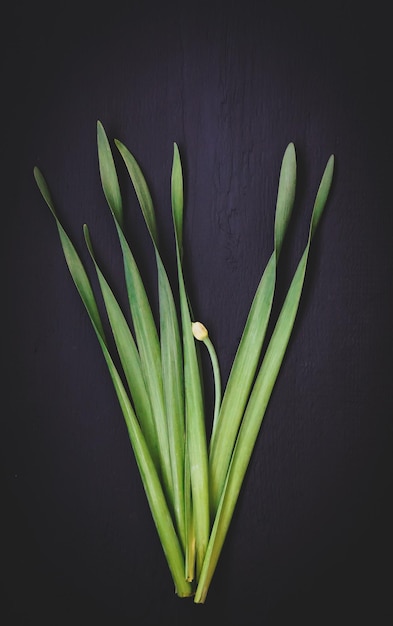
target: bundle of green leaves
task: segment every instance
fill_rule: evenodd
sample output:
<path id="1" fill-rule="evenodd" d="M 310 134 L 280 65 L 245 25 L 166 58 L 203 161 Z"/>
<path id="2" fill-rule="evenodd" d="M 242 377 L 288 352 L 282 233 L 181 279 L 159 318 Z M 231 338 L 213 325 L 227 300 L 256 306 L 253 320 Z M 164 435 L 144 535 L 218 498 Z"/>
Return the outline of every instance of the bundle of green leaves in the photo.
<path id="1" fill-rule="evenodd" d="M 114 142 L 125 163 L 152 241 L 157 265 L 159 321 L 156 325 L 149 299 L 124 229 L 123 203 L 111 146 L 102 124 L 97 122 L 97 135 L 99 167 L 103 191 L 114 221 L 122 253 L 131 324 L 122 310 L 97 261 L 87 225 L 83 227 L 86 244 L 95 269 L 117 352 L 116 358 L 111 352 L 90 280 L 77 252 L 60 221 L 45 179 L 38 168 L 34 167 L 34 175 L 40 191 L 55 219 L 66 262 L 97 336 L 119 401 L 150 508 L 177 593 L 181 597 L 193 596 L 196 603 L 204 603 L 225 540 L 263 418 L 288 345 L 302 293 L 311 241 L 324 209 L 332 181 L 334 157 L 329 158 L 316 195 L 307 241 L 266 349 L 262 352 L 275 292 L 278 261 L 294 204 L 296 184 L 296 157 L 294 145 L 289 144 L 283 157 L 277 192 L 273 249 L 253 299 L 225 389 L 222 394 L 218 359 L 207 330 L 202 323 L 194 319 L 186 287 L 183 266 L 183 175 L 178 146 L 174 145 L 171 179 L 171 201 L 176 250 L 178 285 L 176 302 L 160 250 L 155 212 L 150 191 L 140 167 L 131 152 L 118 139 Z M 198 356 L 198 342 L 204 342 L 211 359 L 215 393 L 214 418 L 210 438 L 207 433 L 202 380 L 201 362 Z"/>

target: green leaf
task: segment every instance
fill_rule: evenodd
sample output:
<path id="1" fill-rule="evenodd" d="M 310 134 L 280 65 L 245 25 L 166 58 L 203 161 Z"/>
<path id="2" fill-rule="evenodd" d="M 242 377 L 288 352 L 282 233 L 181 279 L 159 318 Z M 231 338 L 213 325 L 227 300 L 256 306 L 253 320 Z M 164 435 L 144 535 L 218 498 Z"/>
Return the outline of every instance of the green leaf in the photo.
<path id="1" fill-rule="evenodd" d="M 333 174 L 334 160 L 332 156 L 328 162 L 319 187 L 313 210 L 308 241 L 293 278 L 253 388 L 238 435 L 211 534 L 209 544 L 195 596 L 195 602 L 200 603 L 204 602 L 226 537 L 244 478 L 270 397 L 280 369 L 291 334 L 299 304 L 305 276 L 311 241 L 324 209 L 330 188 Z"/>
<path id="2" fill-rule="evenodd" d="M 99 168 L 103 191 L 107 201 L 119 225 L 123 228 L 123 212 L 122 199 L 114 161 L 109 142 L 102 123 L 98 120 L 97 125 L 97 140 L 99 163 Z"/>
<path id="3" fill-rule="evenodd" d="M 202 567 L 208 542 L 210 527 L 208 470 L 208 460 L 205 421 L 201 376 L 196 346 L 192 330 L 192 322 L 188 299 L 185 286 L 182 264 L 182 233 L 179 229 L 183 221 L 183 189 L 181 163 L 178 151 L 175 144 L 172 171 L 172 209 L 175 231 L 176 248 L 183 341 L 185 391 L 186 423 L 186 437 L 192 496 L 193 518 L 193 527 L 195 534 L 196 572 L 197 578 Z"/>
<path id="4" fill-rule="evenodd" d="M 55 218 L 59 233 L 62 246 L 71 275 L 89 315 L 103 353 L 123 414 L 142 481 L 152 514 L 176 589 L 178 596 L 188 596 L 192 594 L 192 586 L 184 579 L 184 560 L 182 550 L 173 526 L 172 520 L 155 466 L 124 386 L 110 354 L 105 339 L 102 326 L 93 293 L 84 268 L 74 247 L 57 216 L 48 187 L 40 171 L 35 167 L 34 175 L 40 190 Z"/>
<path id="5" fill-rule="evenodd" d="M 112 331 L 120 360 L 134 405 L 136 414 L 153 460 L 159 469 L 159 460 L 157 434 L 149 398 L 142 372 L 140 357 L 131 331 L 118 303 L 95 258 L 88 228 L 85 224 L 84 229 L 85 239 L 89 252 L 94 263 Z"/>
<path id="6" fill-rule="evenodd" d="M 173 162 L 171 177 L 171 194 L 172 210 L 177 244 L 181 260 L 183 255 L 183 213 L 184 215 L 183 206 L 184 202 L 183 183 L 183 179 L 181 161 L 179 149 L 176 143 L 174 143 Z"/>
<path id="7" fill-rule="evenodd" d="M 39 189 L 43 197 L 51 211 L 55 219 L 60 238 L 63 251 L 70 273 L 94 326 L 99 332 L 101 337 L 104 338 L 104 332 L 98 309 L 90 282 L 82 263 L 72 243 L 58 218 L 56 210 L 47 184 L 39 168 L 35 166 L 34 171 L 34 176 Z"/>
<path id="8" fill-rule="evenodd" d="M 297 171 L 295 147 L 291 142 L 287 147 L 282 160 L 277 197 L 274 234 L 275 250 L 277 258 L 279 257 L 285 235 L 287 231 L 293 208 L 295 198 L 296 186 L 296 175 Z"/>
<path id="9" fill-rule="evenodd" d="M 271 312 L 275 288 L 277 263 L 294 204 L 296 183 L 296 156 L 294 147 L 292 143 L 287 146 L 282 162 L 277 195 L 274 239 L 275 245 L 274 250 L 265 269 L 253 300 L 225 390 L 218 418 L 213 425 L 210 447 L 209 467 L 210 479 L 210 499 L 211 515 L 215 515 L 220 497 L 223 489 L 237 435 L 255 376 Z"/>
<path id="10" fill-rule="evenodd" d="M 150 192 L 144 176 L 140 167 L 135 158 L 122 142 L 118 140 L 115 140 L 115 144 L 123 158 L 131 179 L 150 234 L 156 247 L 158 248 L 158 233 L 155 214 L 152 200 Z"/>
<path id="11" fill-rule="evenodd" d="M 161 366 L 161 352 L 158 334 L 151 308 L 141 276 L 134 257 L 129 246 L 120 223 L 117 218 L 117 214 L 113 207 L 108 203 L 113 216 L 119 239 L 123 256 L 125 279 L 128 297 L 138 350 L 140 355 L 142 370 L 150 400 L 155 423 L 159 452 L 161 473 L 165 492 L 172 509 L 174 498 L 171 471 L 171 465 L 167 423 L 163 390 Z M 104 130 L 101 124 L 98 141 L 99 159 L 105 172 L 111 171 L 110 164 L 106 164 L 108 157 L 108 151 L 102 137 Z M 107 182 L 105 178 L 102 182 L 104 188 Z M 114 186 L 113 180 L 109 180 L 110 186 Z M 106 198 L 111 194 L 106 190 Z"/>
<path id="12" fill-rule="evenodd" d="M 153 204 L 147 184 L 141 169 L 135 158 L 121 142 L 115 141 L 123 158 L 128 171 L 142 211 L 155 250 L 158 278 L 160 333 L 162 375 L 167 421 L 171 465 L 172 469 L 173 502 L 177 526 L 184 550 L 186 548 L 186 530 L 184 480 L 185 444 L 185 423 L 183 358 L 178 316 L 170 283 L 159 249 L 158 235 Z"/>

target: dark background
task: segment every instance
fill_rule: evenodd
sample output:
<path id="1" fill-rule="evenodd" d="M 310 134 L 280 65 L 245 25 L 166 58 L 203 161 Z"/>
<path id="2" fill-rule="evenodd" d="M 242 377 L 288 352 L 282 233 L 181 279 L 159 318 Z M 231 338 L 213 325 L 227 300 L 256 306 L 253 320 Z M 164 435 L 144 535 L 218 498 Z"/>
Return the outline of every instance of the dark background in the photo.
<path id="1" fill-rule="evenodd" d="M 390 10 L 387 3 L 353 3 L 188 2 L 130 3 L 15 3 L 2 12 L 2 306 L 3 400 L 1 438 L 2 499 L 0 614 L 2 624 L 146 624 L 266 624 L 354 624 L 362 617 L 370 624 L 390 624 L 392 619 L 392 388 L 392 125 Z M 119 137 L 140 160 L 155 199 L 165 257 L 173 277 L 173 240 L 170 219 L 169 179 L 173 141 L 178 142 L 184 163 L 186 186 L 185 248 L 188 283 L 196 315 L 208 326 L 220 359 L 225 381 L 258 280 L 272 249 L 274 206 L 281 158 L 288 142 L 295 141 L 298 159 L 298 192 L 294 216 L 280 267 L 278 298 L 282 297 L 305 243 L 314 195 L 329 154 L 336 154 L 335 178 L 330 200 L 313 246 L 303 298 L 288 351 L 266 415 L 222 556 L 204 607 L 176 597 L 149 512 L 118 405 L 94 333 L 65 266 L 53 221 L 35 186 L 31 169 L 39 164 L 51 186 L 60 215 L 86 261 L 81 225 L 88 222 L 99 258 L 122 299 L 121 262 L 113 226 L 100 189 L 95 143 L 96 120 L 101 119 L 111 139 Z M 130 240 L 155 300 L 153 253 L 125 172 L 120 177 L 127 203 Z M 205 361 L 208 408 L 212 398 L 210 371 Z"/>

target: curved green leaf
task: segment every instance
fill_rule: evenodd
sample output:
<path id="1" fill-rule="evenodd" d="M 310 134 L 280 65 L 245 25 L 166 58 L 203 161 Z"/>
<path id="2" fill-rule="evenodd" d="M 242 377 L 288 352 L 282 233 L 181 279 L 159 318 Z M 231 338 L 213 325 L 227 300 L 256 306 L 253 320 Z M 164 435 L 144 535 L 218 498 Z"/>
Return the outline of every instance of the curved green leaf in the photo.
<path id="1" fill-rule="evenodd" d="M 158 278 L 161 355 L 163 388 L 164 392 L 172 473 L 173 495 L 173 502 L 177 525 L 184 550 L 186 547 L 185 495 L 184 490 L 185 436 L 185 423 L 183 359 L 178 317 L 170 282 L 159 249 L 158 235 L 153 202 L 145 179 L 141 169 L 135 158 L 122 142 L 116 141 L 117 146 L 122 156 L 128 171 L 142 211 L 155 250 Z"/>
<path id="2" fill-rule="evenodd" d="M 119 225 L 123 228 L 123 212 L 122 199 L 114 161 L 109 142 L 102 123 L 98 120 L 97 125 L 97 141 L 99 161 L 99 168 L 103 191 L 109 206 L 114 214 Z"/>
<path id="3" fill-rule="evenodd" d="M 84 233 L 87 246 L 91 257 L 94 263 L 112 331 L 119 356 L 141 428 L 153 459 L 157 468 L 159 468 L 159 460 L 157 435 L 150 402 L 142 372 L 140 358 L 132 333 L 118 303 L 97 262 L 94 253 L 87 225 L 84 225 Z"/>
<path id="4" fill-rule="evenodd" d="M 128 297 L 138 350 L 140 355 L 142 370 L 149 396 L 156 429 L 162 477 L 170 506 L 173 507 L 174 496 L 167 423 L 164 398 L 161 367 L 161 350 L 156 326 L 148 297 L 136 262 L 127 241 L 120 222 L 117 217 L 118 212 L 115 207 L 108 203 L 113 216 L 118 235 L 123 256 L 125 279 Z M 98 128 L 98 148 L 100 168 L 107 173 L 112 173 L 112 178 L 106 178 L 102 180 L 103 187 L 109 184 L 111 189 L 116 185 L 114 178 L 117 174 L 112 167 L 113 157 L 109 158 L 110 148 L 103 138 L 105 134 L 104 128 L 101 124 Z M 112 197 L 108 189 L 104 196 Z"/>
<path id="5" fill-rule="evenodd" d="M 155 466 L 124 386 L 108 349 L 95 300 L 88 278 L 78 255 L 74 247 L 57 216 L 48 187 L 39 169 L 35 167 L 34 174 L 38 186 L 54 217 L 59 231 L 62 246 L 71 275 L 91 320 L 104 356 L 123 414 L 142 481 L 156 527 L 175 585 L 177 594 L 182 597 L 192 595 L 192 587 L 184 578 L 184 560 L 183 555 Z"/>
<path id="6" fill-rule="evenodd" d="M 210 479 L 210 499 L 211 515 L 215 515 L 220 497 L 223 489 L 237 435 L 255 376 L 271 312 L 275 288 L 277 263 L 289 222 L 294 204 L 296 184 L 296 156 L 294 146 L 291 142 L 285 151 L 280 172 L 276 208 L 274 236 L 274 250 L 264 271 L 255 295 L 229 376 L 217 421 L 213 425 L 210 447 L 209 467 Z"/>
<path id="7" fill-rule="evenodd" d="M 334 161 L 333 155 L 328 162 L 319 187 L 312 214 L 308 241 L 293 278 L 253 388 L 239 432 L 222 493 L 210 538 L 205 560 L 195 596 L 195 602 L 200 603 L 204 602 L 225 540 L 244 478 L 269 400 L 280 369 L 291 334 L 297 312 L 303 287 L 308 257 L 312 238 L 325 206 L 332 181 Z"/>
<path id="8" fill-rule="evenodd" d="M 208 463 L 206 432 L 201 376 L 196 346 L 192 330 L 192 322 L 189 304 L 185 286 L 182 264 L 182 233 L 179 229 L 183 221 L 183 188 L 181 163 L 177 147 L 175 144 L 172 169 L 172 210 L 175 229 L 176 248 L 183 341 L 185 391 L 186 425 L 186 437 L 192 497 L 193 517 L 193 530 L 195 534 L 196 572 L 197 578 L 202 567 L 208 542 L 210 529 Z M 193 538 L 187 544 L 193 548 Z"/>

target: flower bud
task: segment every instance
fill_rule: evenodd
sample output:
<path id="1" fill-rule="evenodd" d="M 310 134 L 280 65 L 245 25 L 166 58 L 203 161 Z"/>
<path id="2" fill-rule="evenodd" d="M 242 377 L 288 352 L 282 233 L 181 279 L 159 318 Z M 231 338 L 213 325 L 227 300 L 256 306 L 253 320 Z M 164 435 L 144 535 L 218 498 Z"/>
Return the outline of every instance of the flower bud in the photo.
<path id="1" fill-rule="evenodd" d="M 200 341 L 204 341 L 208 336 L 208 332 L 205 326 L 200 322 L 193 322 L 192 325 L 192 331 L 195 338 Z"/>

